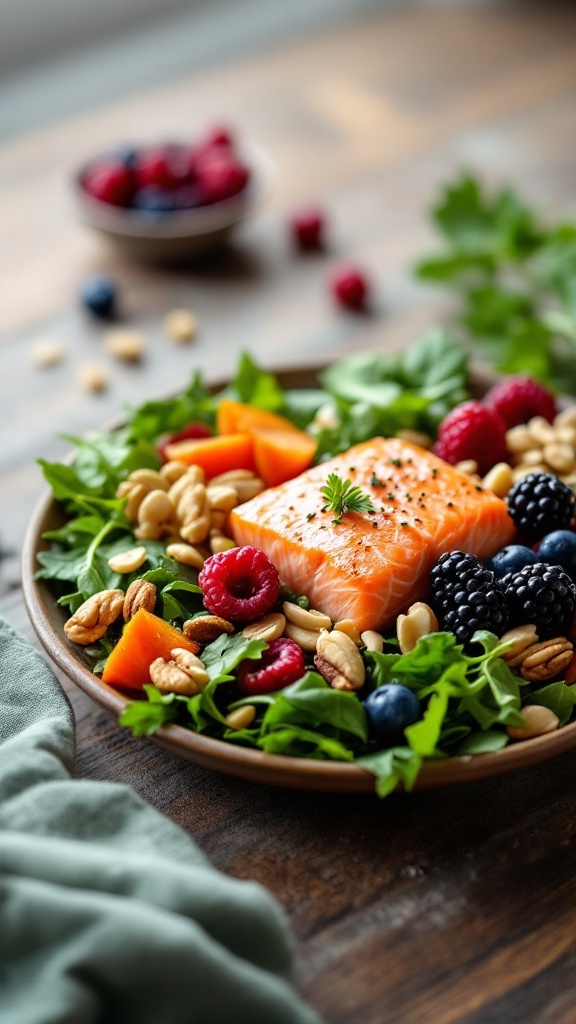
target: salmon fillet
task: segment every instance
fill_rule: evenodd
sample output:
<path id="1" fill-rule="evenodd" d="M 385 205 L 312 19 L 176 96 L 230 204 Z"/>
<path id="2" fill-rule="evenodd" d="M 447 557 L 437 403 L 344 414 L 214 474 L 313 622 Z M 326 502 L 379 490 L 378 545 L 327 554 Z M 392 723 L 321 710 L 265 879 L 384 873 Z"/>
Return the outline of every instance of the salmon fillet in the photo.
<path id="1" fill-rule="evenodd" d="M 229 522 L 236 543 L 261 548 L 278 568 L 282 581 L 294 592 L 307 595 L 313 607 L 329 615 L 333 621 L 351 618 L 360 631 L 387 627 L 414 601 L 425 599 L 429 591 L 429 571 L 442 553 L 459 548 L 486 559 L 511 540 L 515 530 L 505 502 L 429 452 L 400 439 L 373 438 L 279 486 L 267 490 L 232 511 Z M 331 471 L 359 486 L 371 497 L 376 514 L 346 513 L 339 525 L 333 524 L 334 512 L 321 510 L 326 501 L 320 491 Z"/>

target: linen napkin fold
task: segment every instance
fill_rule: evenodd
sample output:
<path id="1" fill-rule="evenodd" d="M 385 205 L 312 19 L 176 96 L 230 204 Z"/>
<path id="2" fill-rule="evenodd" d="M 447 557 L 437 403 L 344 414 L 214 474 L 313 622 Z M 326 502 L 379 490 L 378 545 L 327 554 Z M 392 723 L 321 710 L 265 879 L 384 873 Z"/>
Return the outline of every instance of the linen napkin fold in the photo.
<path id="1" fill-rule="evenodd" d="M 54 675 L 36 652 L 4 620 L 0 619 L 0 1021 L 10 1024 L 319 1024 L 319 1017 L 301 1001 L 289 979 L 291 956 L 288 930 L 280 908 L 260 885 L 229 879 L 214 869 L 186 834 L 124 786 L 70 778 L 74 749 L 74 722 L 71 709 Z"/>

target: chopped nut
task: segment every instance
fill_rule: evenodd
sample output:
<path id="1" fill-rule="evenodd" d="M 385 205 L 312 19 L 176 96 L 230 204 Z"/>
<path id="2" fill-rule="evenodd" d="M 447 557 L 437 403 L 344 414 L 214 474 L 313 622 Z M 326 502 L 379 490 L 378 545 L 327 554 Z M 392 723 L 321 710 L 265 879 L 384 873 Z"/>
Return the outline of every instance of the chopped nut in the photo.
<path id="1" fill-rule="evenodd" d="M 127 550 L 111 557 L 108 561 L 109 568 L 118 573 L 122 574 L 134 572 L 146 561 L 147 555 L 146 547 L 138 546 Z"/>
<path id="2" fill-rule="evenodd" d="M 559 725 L 559 718 L 549 709 L 543 706 L 537 705 L 527 705 L 522 708 L 521 713 L 525 723 L 523 727 L 515 726 L 508 726 L 506 731 L 512 740 L 523 740 L 533 738 L 556 730 Z"/>
<path id="3" fill-rule="evenodd" d="M 358 647 L 362 645 L 362 642 L 360 634 L 354 622 L 350 619 L 344 619 L 334 623 L 334 629 L 342 632 L 349 636 Z"/>
<path id="4" fill-rule="evenodd" d="M 254 497 L 265 489 L 264 481 L 249 470 L 232 470 L 214 477 L 210 482 L 210 486 L 226 485 L 233 487 L 237 495 L 237 502 L 242 503 L 247 501 Z"/>
<path id="5" fill-rule="evenodd" d="M 176 506 L 184 494 L 190 487 L 199 484 L 204 484 L 205 480 L 205 476 L 203 470 L 197 466 L 188 466 L 185 473 L 180 475 L 176 481 L 171 484 L 168 492 L 171 499 Z M 167 465 L 175 465 L 179 460 L 172 460 Z"/>
<path id="6" fill-rule="evenodd" d="M 543 458 L 550 468 L 556 473 L 560 473 L 565 474 L 571 472 L 574 468 L 576 461 L 574 449 L 571 445 L 556 441 L 546 445 L 543 450 Z"/>
<path id="7" fill-rule="evenodd" d="M 208 535 L 210 527 L 210 520 L 209 516 L 205 515 L 186 525 L 181 527 L 180 532 L 181 537 L 192 545 L 198 544 L 205 540 Z"/>
<path id="8" fill-rule="evenodd" d="M 353 640 L 343 632 L 339 631 L 328 632 L 322 631 L 319 636 L 314 660 L 316 668 L 333 688 L 346 691 L 356 691 L 361 689 L 365 680 L 365 670 L 363 660 Z"/>
<path id="9" fill-rule="evenodd" d="M 318 630 L 310 630 L 304 629 L 287 620 L 284 630 L 284 635 L 298 644 L 303 650 L 311 652 L 316 651 L 318 641 L 322 633 Z"/>
<path id="10" fill-rule="evenodd" d="M 576 427 L 576 404 L 571 404 L 556 415 L 554 422 L 554 427 L 557 428 L 568 426 Z"/>
<path id="11" fill-rule="evenodd" d="M 195 546 L 181 542 L 175 542 L 167 545 L 166 552 L 168 556 L 178 562 L 199 570 L 203 567 L 205 559 L 202 553 Z"/>
<path id="12" fill-rule="evenodd" d="M 85 363 L 79 368 L 77 377 L 79 385 L 85 390 L 95 392 L 100 392 L 106 389 L 109 381 L 107 368 L 97 363 Z"/>
<path id="13" fill-rule="evenodd" d="M 228 512 L 238 504 L 238 496 L 234 487 L 229 485 L 214 485 L 212 484 L 207 487 L 206 492 L 209 506 L 211 510 Z"/>
<path id="14" fill-rule="evenodd" d="M 507 447 L 510 452 L 517 455 L 534 448 L 534 440 L 525 424 L 522 424 L 507 430 L 505 437 Z"/>
<path id="15" fill-rule="evenodd" d="M 164 480 L 170 485 L 174 483 L 184 475 L 185 475 L 189 468 L 185 463 L 175 460 L 165 463 L 160 469 L 159 474 L 163 480 Z"/>
<path id="16" fill-rule="evenodd" d="M 537 416 L 530 419 L 526 425 L 528 432 L 533 439 L 541 446 L 554 442 L 555 438 L 554 427 L 543 417 Z"/>
<path id="17" fill-rule="evenodd" d="M 145 339 L 142 333 L 137 331 L 126 329 L 116 329 L 106 333 L 104 344 L 105 352 L 113 357 L 124 361 L 133 362 L 139 361 L 145 353 L 146 345 Z"/>
<path id="18" fill-rule="evenodd" d="M 522 453 L 519 458 L 519 465 L 530 467 L 536 466 L 544 461 L 543 449 L 539 449 L 533 448 Z"/>
<path id="19" fill-rule="evenodd" d="M 202 646 L 205 646 L 212 642 L 224 633 L 229 634 L 234 633 L 234 625 L 227 620 L 217 615 L 207 615 L 191 619 L 186 621 L 183 626 L 183 632 L 186 638 Z"/>
<path id="20" fill-rule="evenodd" d="M 109 626 L 118 618 L 122 611 L 125 598 L 123 591 L 112 589 L 99 592 L 87 599 L 67 621 L 63 627 L 66 635 L 72 642 L 85 646 L 99 640 L 106 632 Z"/>
<path id="21" fill-rule="evenodd" d="M 486 489 L 491 491 L 501 498 L 505 498 L 510 490 L 514 482 L 511 467 L 506 463 L 502 462 L 496 464 L 486 475 L 482 481 L 482 486 Z"/>
<path id="22" fill-rule="evenodd" d="M 529 681 L 538 682 L 550 680 L 559 674 L 571 661 L 573 652 L 573 643 L 564 637 L 557 637 L 552 639 L 530 646 L 526 652 L 520 664 L 520 675 Z"/>
<path id="23" fill-rule="evenodd" d="M 32 361 L 35 366 L 41 368 L 48 368 L 59 364 L 64 358 L 66 351 L 65 347 L 60 342 L 53 340 L 45 340 L 34 345 L 31 354 Z"/>
<path id="24" fill-rule="evenodd" d="M 228 726 L 233 729 L 241 729 L 248 728 L 252 723 L 256 716 L 256 708 L 252 705 L 244 705 L 238 708 L 227 715 L 225 720 Z"/>
<path id="25" fill-rule="evenodd" d="M 512 669 L 521 664 L 527 650 L 539 642 L 539 638 L 536 631 L 536 626 L 532 624 L 527 624 L 508 631 L 500 637 L 500 644 L 512 642 L 512 646 L 501 657 Z"/>
<path id="26" fill-rule="evenodd" d="M 129 621 L 139 610 L 143 609 L 153 614 L 156 603 L 156 587 L 152 582 L 138 579 L 132 582 L 127 590 L 123 605 L 123 616 L 125 621 Z"/>
<path id="27" fill-rule="evenodd" d="M 573 450 L 576 446 L 576 426 L 565 425 L 567 426 L 555 427 L 555 437 L 557 442 L 570 445 Z"/>
<path id="28" fill-rule="evenodd" d="M 454 468 L 470 476 L 477 474 L 478 470 L 478 463 L 472 459 L 468 459 L 457 463 Z"/>
<path id="29" fill-rule="evenodd" d="M 384 638 L 377 631 L 368 630 L 361 633 L 361 638 L 362 642 L 368 651 L 382 653 L 384 646 Z"/>
<path id="30" fill-rule="evenodd" d="M 207 493 L 205 485 L 201 483 L 191 483 L 183 489 L 178 499 L 175 500 L 171 492 L 177 488 L 178 484 L 173 488 L 170 489 L 170 497 L 176 506 L 176 514 L 178 519 L 182 525 L 187 525 L 200 517 L 209 515 L 209 507 L 207 497 Z M 187 479 L 184 476 L 181 480 Z"/>
<path id="31" fill-rule="evenodd" d="M 127 479 L 130 483 L 143 485 L 148 491 L 159 490 L 167 491 L 167 482 L 160 472 L 147 468 L 142 468 L 132 472 Z"/>
<path id="32" fill-rule="evenodd" d="M 282 636 L 286 625 L 286 619 L 284 615 L 280 613 L 270 613 L 257 622 L 252 623 L 243 628 L 242 634 L 245 638 L 252 639 L 262 640 L 269 643 L 273 640 Z"/>
<path id="33" fill-rule="evenodd" d="M 315 609 L 305 609 L 294 603 L 288 602 L 283 602 L 283 611 L 289 623 L 293 624 L 304 630 L 318 631 L 321 629 L 329 630 L 332 626 L 332 622 L 329 616 Z"/>
<path id="34" fill-rule="evenodd" d="M 188 309 L 178 308 L 169 312 L 165 318 L 164 324 L 164 328 L 167 335 L 171 340 L 177 343 L 185 343 L 193 339 L 197 332 L 197 322 L 195 317 Z"/>
<path id="35" fill-rule="evenodd" d="M 420 638 L 432 632 L 438 631 L 438 621 L 432 609 L 425 602 L 416 602 L 409 608 L 407 613 L 399 615 L 397 619 L 397 634 L 401 652 L 405 654 L 413 650 Z"/>
<path id="36" fill-rule="evenodd" d="M 145 523 L 162 524 L 168 522 L 174 514 L 174 507 L 170 499 L 164 490 L 151 490 L 145 497 L 141 503 L 138 510 L 138 520 L 141 525 Z"/>

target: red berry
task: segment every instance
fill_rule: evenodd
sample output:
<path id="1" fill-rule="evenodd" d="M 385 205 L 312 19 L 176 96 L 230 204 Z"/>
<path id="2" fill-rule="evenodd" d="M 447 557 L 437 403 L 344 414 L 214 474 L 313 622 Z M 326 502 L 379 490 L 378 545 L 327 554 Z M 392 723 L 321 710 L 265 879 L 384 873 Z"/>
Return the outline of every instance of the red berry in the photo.
<path id="1" fill-rule="evenodd" d="M 496 463 L 507 460 L 508 455 L 505 437 L 506 425 L 503 419 L 495 412 L 476 400 L 471 400 L 456 406 L 445 418 L 440 426 L 434 450 L 439 457 L 452 464 L 467 460 L 476 460 L 480 474 L 484 475 Z"/>
<path id="2" fill-rule="evenodd" d="M 484 403 L 503 418 L 508 428 L 525 423 L 534 416 L 541 416 L 549 422 L 553 421 L 557 412 L 555 400 L 551 392 L 533 378 L 523 375 L 517 375 L 502 381 L 489 390 L 484 399 Z"/>
<path id="3" fill-rule="evenodd" d="M 153 186 L 170 191 L 187 182 L 191 172 L 190 160 L 188 151 L 184 146 L 168 145 L 160 148 L 152 148 L 144 150 L 139 154 L 136 161 L 135 173 L 138 189 Z"/>
<path id="4" fill-rule="evenodd" d="M 331 278 L 331 288 L 336 301 L 344 308 L 355 310 L 361 310 L 365 308 L 369 293 L 368 281 L 363 273 L 353 266 L 348 266 L 335 269 Z"/>
<path id="5" fill-rule="evenodd" d="M 221 125 L 219 126 L 214 126 L 208 130 L 205 136 L 201 141 L 198 148 L 201 149 L 207 149 L 215 147 L 221 147 L 232 148 L 234 143 L 231 130 Z"/>
<path id="6" fill-rule="evenodd" d="M 203 592 L 204 605 L 212 613 L 237 622 L 252 622 L 262 617 L 270 611 L 277 601 L 280 586 L 278 570 L 261 550 L 251 546 L 245 546 L 232 549 L 213 555 L 206 560 L 198 578 L 198 582 Z"/>
<path id="7" fill-rule="evenodd" d="M 166 454 L 166 449 L 168 445 L 182 440 L 193 439 L 204 439 L 212 436 L 213 432 L 207 425 L 202 422 L 193 422 L 180 431 L 164 438 L 157 446 L 158 453 L 165 462 L 168 461 Z"/>
<path id="8" fill-rule="evenodd" d="M 102 202 L 117 206 L 126 206 L 130 203 L 134 190 L 134 179 L 132 171 L 122 162 L 109 160 L 96 164 L 86 172 L 82 182 L 84 190 L 92 197 Z"/>
<path id="9" fill-rule="evenodd" d="M 294 242 L 301 251 L 318 251 L 323 248 L 324 242 L 325 219 L 322 211 L 317 209 L 301 210 L 293 215 L 290 226 Z"/>
<path id="10" fill-rule="evenodd" d="M 305 664 L 303 651 L 293 640 L 281 637 L 272 641 L 263 653 L 261 660 L 247 659 L 241 662 L 238 673 L 238 684 L 242 693 L 252 696 L 279 690 L 300 679 L 305 674 Z"/>
<path id="11" fill-rule="evenodd" d="M 240 192 L 247 184 L 249 180 L 249 170 L 228 155 L 224 155 L 219 151 L 209 152 L 198 162 L 195 168 L 200 191 L 205 204 L 214 203 L 228 199 Z"/>

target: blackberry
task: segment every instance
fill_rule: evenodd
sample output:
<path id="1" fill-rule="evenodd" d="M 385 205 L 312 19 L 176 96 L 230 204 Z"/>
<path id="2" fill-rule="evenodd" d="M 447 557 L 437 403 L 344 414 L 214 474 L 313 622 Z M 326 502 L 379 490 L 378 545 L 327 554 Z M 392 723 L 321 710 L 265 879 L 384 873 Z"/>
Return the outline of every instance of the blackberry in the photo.
<path id="1" fill-rule="evenodd" d="M 545 639 L 561 634 L 571 623 L 576 613 L 576 586 L 560 566 L 540 562 L 534 565 L 528 565 L 519 571 L 504 576 L 502 581 L 509 610 L 510 621 L 512 626 L 530 623 L 535 625 L 540 639 Z"/>
<path id="2" fill-rule="evenodd" d="M 575 498 L 571 489 L 552 474 L 534 472 L 520 479 L 511 489 L 508 495 L 508 510 L 517 528 L 528 538 L 538 540 L 553 531 L 568 528 L 574 512 Z"/>
<path id="3" fill-rule="evenodd" d="M 442 555 L 431 571 L 432 601 L 441 628 L 454 633 L 459 643 L 468 644 L 476 630 L 484 629 L 500 635 L 505 631 L 507 620 L 507 610 L 503 587 L 493 572 L 485 567 L 475 555 L 456 550 Z"/>

